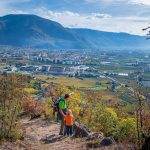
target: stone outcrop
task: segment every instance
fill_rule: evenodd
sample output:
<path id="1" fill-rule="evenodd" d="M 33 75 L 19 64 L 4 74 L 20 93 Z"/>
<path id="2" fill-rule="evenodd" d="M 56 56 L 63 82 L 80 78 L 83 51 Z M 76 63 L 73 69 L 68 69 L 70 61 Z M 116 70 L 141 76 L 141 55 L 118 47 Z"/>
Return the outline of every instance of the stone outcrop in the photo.
<path id="1" fill-rule="evenodd" d="M 111 137 L 104 137 L 103 133 L 102 132 L 98 133 L 91 132 L 86 126 L 82 125 L 81 125 L 77 122 L 75 122 L 74 125 L 74 137 L 79 137 L 77 138 L 81 137 L 79 138 L 85 137 L 87 141 L 88 141 L 90 142 L 86 145 L 89 147 L 104 147 L 114 145 L 116 144 L 115 140 Z"/>
<path id="2" fill-rule="evenodd" d="M 86 126 L 82 125 L 81 125 L 77 122 L 75 122 L 74 125 L 74 137 L 89 137 L 91 132 Z"/>

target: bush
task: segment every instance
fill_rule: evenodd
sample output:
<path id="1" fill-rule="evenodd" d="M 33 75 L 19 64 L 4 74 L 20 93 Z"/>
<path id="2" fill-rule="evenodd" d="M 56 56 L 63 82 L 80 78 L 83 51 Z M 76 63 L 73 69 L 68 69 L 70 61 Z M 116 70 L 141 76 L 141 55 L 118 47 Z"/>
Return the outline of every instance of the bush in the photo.
<path id="1" fill-rule="evenodd" d="M 44 112 L 43 112 L 45 120 L 46 119 L 53 119 L 54 118 L 53 113 L 53 106 L 52 101 L 49 97 L 48 100 L 47 98 L 43 105 Z"/>
<path id="2" fill-rule="evenodd" d="M 129 118 L 121 120 L 116 128 L 115 133 L 114 131 L 114 136 L 117 141 L 120 142 L 126 142 L 124 141 L 129 142 L 136 142 L 137 138 L 136 122 L 134 118 Z"/>
<path id="3" fill-rule="evenodd" d="M 107 136 L 113 135 L 112 134 L 114 131 L 118 123 L 118 119 L 117 115 L 114 111 L 114 110 L 110 108 L 105 108 L 107 109 L 102 109 L 99 113 L 98 111 L 95 117 L 95 121 L 98 125 L 99 123 L 99 127 L 102 132 L 105 132 L 103 133 Z"/>
<path id="4" fill-rule="evenodd" d="M 18 122 L 17 121 L 16 128 L 13 128 L 10 134 L 9 140 L 10 139 L 16 140 L 19 139 L 23 139 L 26 131 L 25 130 L 25 129 L 22 123 Z"/>
<path id="5" fill-rule="evenodd" d="M 10 75 L 6 76 L 0 76 L 0 139 L 18 139 L 22 137 L 22 128 L 18 128 L 18 124 L 19 114 L 21 111 L 21 102 L 23 95 L 23 89 L 25 78 L 25 76 L 21 75 Z"/>
<path id="6" fill-rule="evenodd" d="M 26 92 L 28 94 L 35 94 L 39 92 L 39 91 L 33 88 L 24 88 L 24 92 Z"/>
<path id="7" fill-rule="evenodd" d="M 23 109 L 26 113 L 31 115 L 31 119 L 35 118 L 42 115 L 43 110 L 43 106 L 41 102 L 38 101 L 31 97 L 27 96 L 23 98 L 22 105 Z"/>

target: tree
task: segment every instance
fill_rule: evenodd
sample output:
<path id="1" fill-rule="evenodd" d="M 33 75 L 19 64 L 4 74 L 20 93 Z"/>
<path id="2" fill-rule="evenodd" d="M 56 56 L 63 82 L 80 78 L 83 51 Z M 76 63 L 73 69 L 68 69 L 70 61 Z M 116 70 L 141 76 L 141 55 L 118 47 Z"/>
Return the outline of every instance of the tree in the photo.
<path id="1" fill-rule="evenodd" d="M 13 75 L 4 76 L 0 76 L 0 139 L 6 138 L 7 139 L 16 139 L 21 137 L 22 136 L 22 132 L 23 131 L 19 130 L 18 125 L 19 114 L 22 108 L 21 107 L 21 101 L 23 97 L 23 90 L 24 84 L 26 80 L 26 77 L 22 75 L 15 75 L 11 74 Z"/>
<path id="2" fill-rule="evenodd" d="M 150 27 L 148 27 L 141 30 L 146 31 L 147 31 L 149 32 L 145 35 L 149 36 L 145 39 L 148 40 L 150 39 L 149 35 L 150 37 Z"/>
<path id="3" fill-rule="evenodd" d="M 137 100 L 136 115 L 136 123 L 138 138 L 138 142 L 140 149 L 141 147 L 143 142 L 146 135 L 145 132 L 147 129 L 145 128 L 144 121 L 145 123 L 147 119 L 144 118 L 145 114 L 144 116 L 145 109 L 146 107 L 144 106 L 149 106 L 149 99 L 147 99 L 147 96 L 149 92 L 149 89 L 148 89 L 144 87 L 143 86 L 142 81 L 142 77 L 140 76 L 138 76 L 137 82 L 137 86 L 135 87 L 134 96 Z M 149 128 L 148 125 L 147 128 Z"/>

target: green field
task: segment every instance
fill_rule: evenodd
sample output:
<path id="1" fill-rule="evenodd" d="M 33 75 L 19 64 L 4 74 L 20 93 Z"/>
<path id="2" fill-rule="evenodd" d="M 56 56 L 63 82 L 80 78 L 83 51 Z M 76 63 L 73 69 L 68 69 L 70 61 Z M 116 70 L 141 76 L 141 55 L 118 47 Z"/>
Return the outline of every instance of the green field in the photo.
<path id="1" fill-rule="evenodd" d="M 52 82 L 58 84 L 60 84 L 68 86 L 73 86 L 77 88 L 85 88 L 89 89 L 90 88 L 94 90 L 105 90 L 107 88 L 105 84 L 105 83 L 109 81 L 107 79 L 103 79 L 99 80 L 97 79 L 83 78 L 85 79 L 72 78 L 61 76 L 57 76 L 53 77 L 55 76 L 39 75 L 35 75 L 36 78 L 47 82 L 47 83 L 51 83 Z M 96 83 L 99 82 L 103 84 L 99 86 L 96 86 Z"/>
<path id="2" fill-rule="evenodd" d="M 90 90 L 99 91 L 103 91 L 107 90 L 107 87 L 105 86 L 101 86 L 97 87 L 89 88 Z"/>

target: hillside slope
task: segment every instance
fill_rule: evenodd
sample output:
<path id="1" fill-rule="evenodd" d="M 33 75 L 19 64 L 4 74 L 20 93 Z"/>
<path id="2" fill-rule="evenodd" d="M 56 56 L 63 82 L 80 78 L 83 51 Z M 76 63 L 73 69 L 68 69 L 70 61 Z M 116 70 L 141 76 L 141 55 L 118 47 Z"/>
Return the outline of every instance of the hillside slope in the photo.
<path id="1" fill-rule="evenodd" d="M 88 29 L 73 29 L 73 31 L 81 37 L 86 39 L 87 43 L 89 43 L 90 47 L 92 47 L 96 49 L 100 49 L 101 48 L 106 49 L 104 48 L 111 49 L 130 49 L 144 49 L 150 47 L 150 44 L 147 40 L 146 42 L 146 37 L 134 35 L 129 34 L 125 33 L 119 33 L 107 32 L 94 30 Z"/>
<path id="2" fill-rule="evenodd" d="M 63 27 L 63 26 L 56 22 L 49 20 L 33 15 L 6 15 L 8 16 L 1 17 L 0 20 L 0 44 L 3 45 L 23 46 L 35 47 L 39 47 L 62 48 L 83 48 L 83 44 L 77 34 L 72 33 L 72 31 L 68 29 Z"/>

